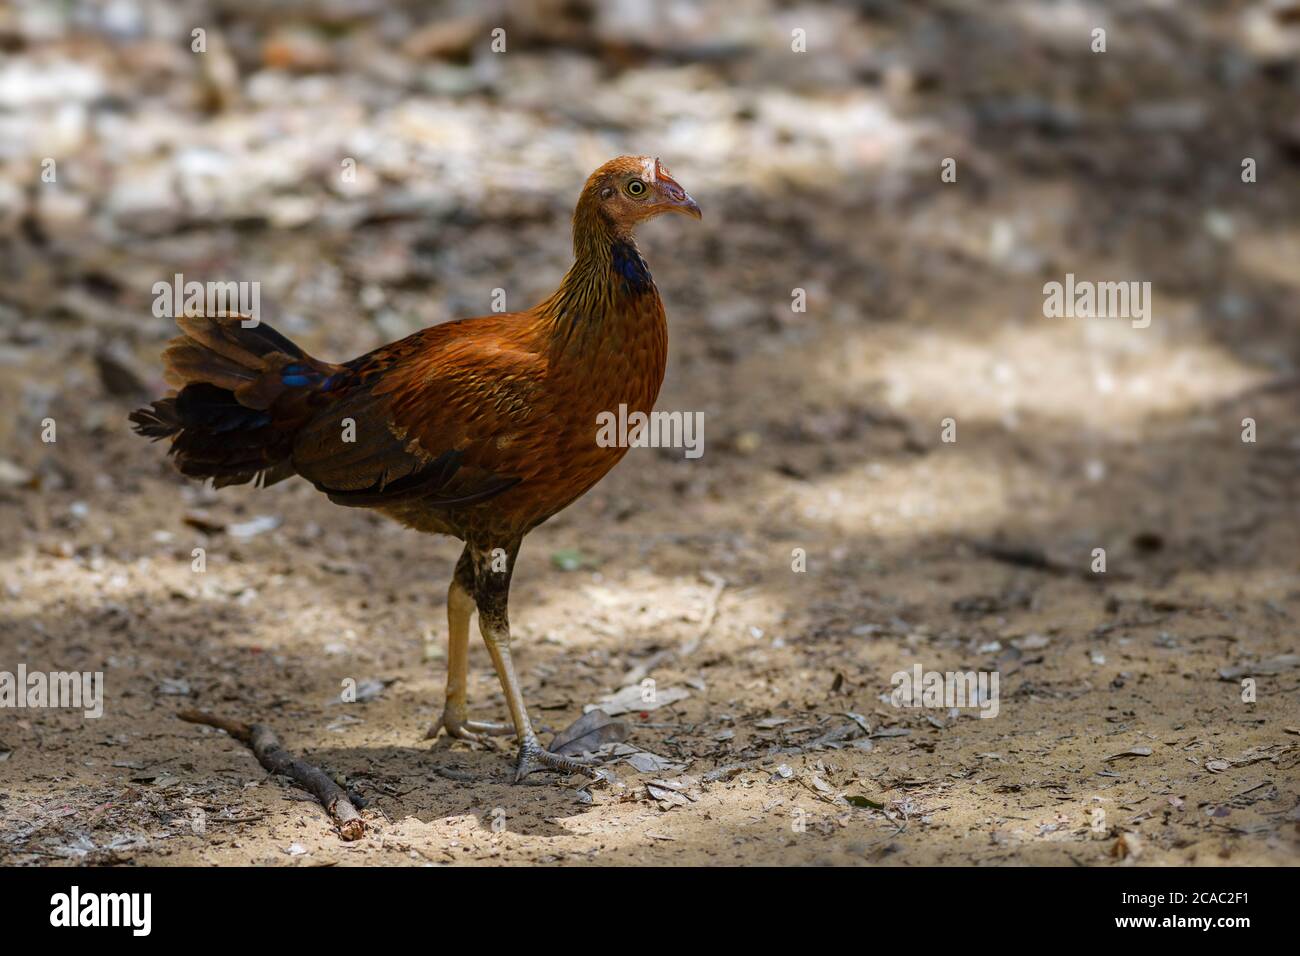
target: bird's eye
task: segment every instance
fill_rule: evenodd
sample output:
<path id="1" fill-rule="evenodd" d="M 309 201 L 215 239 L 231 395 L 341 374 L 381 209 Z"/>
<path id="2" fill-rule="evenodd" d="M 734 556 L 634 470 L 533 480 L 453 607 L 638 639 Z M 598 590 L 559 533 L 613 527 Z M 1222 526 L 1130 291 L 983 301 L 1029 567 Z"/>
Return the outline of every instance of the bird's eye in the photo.
<path id="1" fill-rule="evenodd" d="M 643 196 L 647 191 L 647 187 L 644 181 L 640 179 L 633 179 L 626 185 L 626 190 L 629 195 L 636 198 Z"/>

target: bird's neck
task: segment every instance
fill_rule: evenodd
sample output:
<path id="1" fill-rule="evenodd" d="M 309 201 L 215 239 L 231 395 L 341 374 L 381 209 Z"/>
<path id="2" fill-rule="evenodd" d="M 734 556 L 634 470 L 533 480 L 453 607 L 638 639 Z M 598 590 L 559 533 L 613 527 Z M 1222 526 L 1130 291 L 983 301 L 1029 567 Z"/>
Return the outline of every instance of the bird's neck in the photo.
<path id="1" fill-rule="evenodd" d="M 575 260 L 555 293 L 539 307 L 540 316 L 554 348 L 562 352 L 627 348 L 645 334 L 660 334 L 660 330 L 644 326 L 663 323 L 662 306 L 650 272 L 629 231 L 619 229 L 596 214 L 583 217 L 581 208 L 575 217 L 574 248 Z"/>

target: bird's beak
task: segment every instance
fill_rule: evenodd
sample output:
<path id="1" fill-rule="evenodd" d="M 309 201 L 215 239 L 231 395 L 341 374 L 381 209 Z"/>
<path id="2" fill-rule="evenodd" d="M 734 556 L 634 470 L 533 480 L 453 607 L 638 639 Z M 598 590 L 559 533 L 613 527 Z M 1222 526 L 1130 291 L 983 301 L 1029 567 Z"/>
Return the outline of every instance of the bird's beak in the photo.
<path id="1" fill-rule="evenodd" d="M 690 216 L 698 220 L 702 218 L 702 213 L 699 206 L 696 202 L 690 195 L 683 192 L 683 197 L 672 207 L 674 211 Z"/>
<path id="2" fill-rule="evenodd" d="M 661 211 L 680 213 L 699 220 L 703 217 L 699 206 L 696 201 L 666 172 L 656 159 L 656 184 L 662 201 L 658 204 Z"/>

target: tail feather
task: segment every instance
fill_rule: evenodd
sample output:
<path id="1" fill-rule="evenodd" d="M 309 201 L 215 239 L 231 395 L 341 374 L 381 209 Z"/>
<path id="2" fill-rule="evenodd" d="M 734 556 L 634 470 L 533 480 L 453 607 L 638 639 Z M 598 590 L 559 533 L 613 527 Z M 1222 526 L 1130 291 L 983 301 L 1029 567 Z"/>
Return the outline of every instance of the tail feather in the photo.
<path id="1" fill-rule="evenodd" d="M 194 429 L 196 434 L 219 435 L 234 431 L 245 433 L 256 431 L 271 424 L 272 417 L 269 411 L 251 409 L 239 403 L 232 392 L 205 382 L 199 382 L 185 386 L 176 398 L 176 408 L 178 419 L 188 428 Z"/>
<path id="2" fill-rule="evenodd" d="M 171 438 L 170 454 L 180 472 L 188 477 L 210 479 L 218 486 L 251 482 L 269 484 L 294 474 L 291 457 L 294 438 L 299 428 L 315 414 L 343 369 L 313 359 L 292 342 L 262 323 L 246 329 L 238 317 L 186 317 L 177 320 L 184 334 L 172 340 L 164 352 L 165 380 L 179 391 L 131 414 L 129 418 L 138 434 L 153 439 Z"/>
<path id="3" fill-rule="evenodd" d="M 136 433 L 155 441 L 175 434 L 183 427 L 175 408 L 176 398 L 165 398 L 154 402 L 149 406 L 130 413 L 129 420 L 133 423 Z"/>
<path id="4" fill-rule="evenodd" d="M 210 350 L 186 337 L 179 337 L 170 341 L 163 355 L 165 366 L 165 380 L 171 385 L 180 388 L 191 382 L 205 382 L 232 391 L 257 379 L 258 372 Z"/>
<path id="5" fill-rule="evenodd" d="M 246 367 L 256 367 L 259 358 L 275 352 L 281 352 L 297 359 L 307 358 L 306 354 L 294 343 L 260 322 L 248 328 L 240 317 L 183 316 L 177 319 L 177 324 L 187 336 L 210 350 Z"/>

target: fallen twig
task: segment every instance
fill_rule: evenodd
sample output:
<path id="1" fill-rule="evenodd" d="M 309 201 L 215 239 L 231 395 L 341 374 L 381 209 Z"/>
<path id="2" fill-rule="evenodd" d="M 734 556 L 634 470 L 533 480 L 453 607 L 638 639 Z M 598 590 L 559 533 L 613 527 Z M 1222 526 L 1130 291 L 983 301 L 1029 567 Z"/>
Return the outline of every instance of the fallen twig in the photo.
<path id="1" fill-rule="evenodd" d="M 701 577 L 712 585 L 700 626 L 695 636 L 681 648 L 680 657 L 686 657 L 695 652 L 709 632 L 717 615 L 718 603 L 722 593 L 726 586 L 726 581 L 719 575 L 707 571 L 701 573 Z"/>
<path id="2" fill-rule="evenodd" d="M 286 750 L 271 729 L 261 724 L 247 724 L 195 710 L 186 710 L 177 714 L 183 721 L 217 727 L 250 747 L 259 761 L 268 771 L 288 777 L 316 798 L 336 822 L 341 838 L 348 841 L 359 839 L 365 832 L 365 823 L 346 793 L 330 776 L 320 769 L 296 758 Z"/>
<path id="3" fill-rule="evenodd" d="M 1080 568 L 1055 559 L 1038 547 L 1011 545 L 996 541 L 967 540 L 967 544 L 980 554 L 991 559 L 1014 566 L 1065 576 L 1074 577 L 1095 584 L 1104 584 L 1107 579 L 1131 580 L 1132 575 L 1119 571 L 1111 571 L 1105 574 L 1095 573 L 1088 568 Z"/>
<path id="4" fill-rule="evenodd" d="M 638 684 L 656 668 L 676 658 L 685 658 L 697 651 L 713 625 L 717 615 L 719 600 L 726 587 L 726 580 L 712 572 L 701 572 L 701 578 L 712 586 L 706 598 L 706 606 L 702 614 L 699 626 L 695 634 L 678 648 L 668 648 L 658 651 L 626 672 L 619 686 L 626 687 Z"/>
<path id="5" fill-rule="evenodd" d="M 449 780 L 460 782 L 472 782 L 477 779 L 474 774 L 452 768 L 442 767 L 436 767 L 433 772 L 437 775 Z"/>

